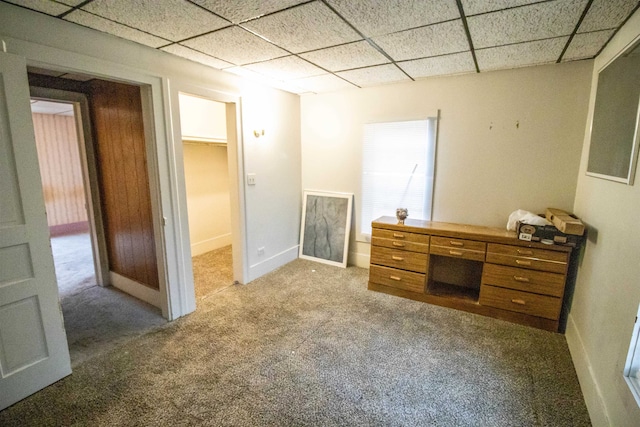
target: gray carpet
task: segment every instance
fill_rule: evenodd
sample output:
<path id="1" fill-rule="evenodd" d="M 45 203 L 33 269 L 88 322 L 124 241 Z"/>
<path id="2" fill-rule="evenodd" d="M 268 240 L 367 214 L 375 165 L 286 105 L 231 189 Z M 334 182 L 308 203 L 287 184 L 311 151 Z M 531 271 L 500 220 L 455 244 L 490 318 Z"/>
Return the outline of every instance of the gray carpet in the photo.
<path id="1" fill-rule="evenodd" d="M 298 259 L 251 284 L 231 286 L 200 302 L 195 313 L 130 341 L 77 367 L 71 376 L 0 413 L 0 426 L 46 425 L 108 425 L 313 426 L 586 426 L 590 423 L 564 336 L 366 290 L 367 270 L 355 268 L 342 269 Z"/>
<path id="2" fill-rule="evenodd" d="M 95 275 L 90 238 L 88 233 L 78 233 L 51 238 L 52 249 L 60 298 L 72 367 L 125 342 L 150 330 L 166 324 L 166 320 L 162 318 L 160 309 L 152 306 L 112 287 L 102 287 L 97 285 Z"/>

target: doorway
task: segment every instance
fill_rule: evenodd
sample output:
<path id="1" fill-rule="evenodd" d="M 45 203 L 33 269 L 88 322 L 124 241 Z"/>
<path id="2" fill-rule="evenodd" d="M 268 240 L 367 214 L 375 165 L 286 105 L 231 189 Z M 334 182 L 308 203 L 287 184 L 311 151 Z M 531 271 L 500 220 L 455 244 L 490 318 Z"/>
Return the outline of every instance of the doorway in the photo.
<path id="1" fill-rule="evenodd" d="M 166 323 L 160 309 L 137 299 L 111 286 L 104 231 L 94 170 L 87 152 L 92 150 L 91 135 L 87 101 L 85 96 L 78 93 L 32 87 L 32 115 L 46 211 L 59 295 L 72 367 L 133 337 Z"/>
<path id="2" fill-rule="evenodd" d="M 233 285 L 233 262 L 230 187 L 226 104 L 209 99 L 184 93 L 179 93 L 179 110 L 187 208 L 189 228 L 189 235 L 196 302 Z"/>

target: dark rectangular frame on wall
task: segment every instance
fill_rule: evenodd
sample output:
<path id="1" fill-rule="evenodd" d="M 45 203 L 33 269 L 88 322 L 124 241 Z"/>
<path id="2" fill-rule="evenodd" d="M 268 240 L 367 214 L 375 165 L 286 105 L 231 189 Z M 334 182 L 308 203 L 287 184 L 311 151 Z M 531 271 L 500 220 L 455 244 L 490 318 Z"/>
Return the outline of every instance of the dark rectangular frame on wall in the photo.
<path id="1" fill-rule="evenodd" d="M 594 111 L 591 127 L 590 146 L 586 175 L 632 185 L 635 177 L 640 139 L 640 38 L 635 40 L 623 52 L 602 68 L 599 72 Z"/>

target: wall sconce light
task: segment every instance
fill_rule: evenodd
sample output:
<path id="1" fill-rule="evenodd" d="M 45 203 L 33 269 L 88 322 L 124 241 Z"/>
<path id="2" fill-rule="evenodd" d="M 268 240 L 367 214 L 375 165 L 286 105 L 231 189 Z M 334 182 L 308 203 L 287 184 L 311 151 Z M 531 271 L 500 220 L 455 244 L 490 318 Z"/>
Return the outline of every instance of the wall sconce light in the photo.
<path id="1" fill-rule="evenodd" d="M 260 130 L 254 130 L 253 132 L 255 137 L 258 138 L 265 135 L 265 133 L 264 129 Z"/>

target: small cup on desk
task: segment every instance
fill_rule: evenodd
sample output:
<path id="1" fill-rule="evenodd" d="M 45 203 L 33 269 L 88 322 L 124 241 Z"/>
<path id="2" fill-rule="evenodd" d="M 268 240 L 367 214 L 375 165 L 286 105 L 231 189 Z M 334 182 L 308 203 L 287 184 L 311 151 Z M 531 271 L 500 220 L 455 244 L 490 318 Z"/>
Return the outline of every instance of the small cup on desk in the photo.
<path id="1" fill-rule="evenodd" d="M 396 215 L 399 224 L 404 224 L 404 220 L 408 217 L 408 209 L 406 208 L 397 208 L 396 211 Z"/>

